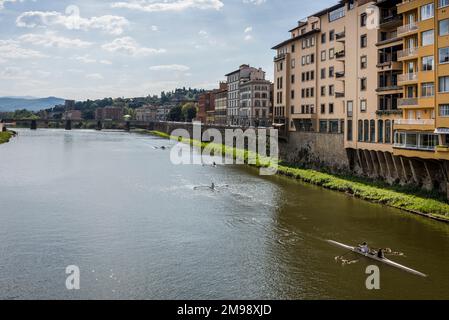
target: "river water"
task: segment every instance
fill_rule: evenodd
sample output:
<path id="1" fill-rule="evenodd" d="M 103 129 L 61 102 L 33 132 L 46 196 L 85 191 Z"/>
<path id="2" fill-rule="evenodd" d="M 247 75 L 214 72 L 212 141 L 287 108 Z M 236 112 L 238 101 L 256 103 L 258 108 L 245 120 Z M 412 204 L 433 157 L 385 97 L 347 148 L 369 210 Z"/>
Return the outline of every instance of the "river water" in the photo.
<path id="1" fill-rule="evenodd" d="M 257 170 L 240 166 L 205 167 L 189 165 L 175 166 L 170 161 L 169 152 L 153 148 L 169 144 L 166 140 L 142 135 L 114 132 L 43 130 L 34 131 L 20 130 L 18 137 L 0 147 L 0 299 L 321 299 L 449 299 L 449 225 L 431 221 L 393 209 L 351 198 L 343 194 L 304 184 L 282 177 L 260 177 Z M 327 243 L 326 238 L 353 245 L 367 240 L 374 247 L 387 247 L 405 253 L 405 257 L 394 256 L 390 259 L 429 274 L 429 278 L 421 278 L 387 266 L 380 266 L 380 290 L 366 290 L 366 268 L 374 262 L 362 258 L 355 264 L 343 266 L 333 258 L 346 252 Z M 65 268 L 73 264 L 80 268 L 80 290 L 67 291 Z M 210 185 L 212 181 L 219 185 L 218 191 L 194 190 L 195 186 Z M 350 253 L 348 259 L 357 258 Z"/>

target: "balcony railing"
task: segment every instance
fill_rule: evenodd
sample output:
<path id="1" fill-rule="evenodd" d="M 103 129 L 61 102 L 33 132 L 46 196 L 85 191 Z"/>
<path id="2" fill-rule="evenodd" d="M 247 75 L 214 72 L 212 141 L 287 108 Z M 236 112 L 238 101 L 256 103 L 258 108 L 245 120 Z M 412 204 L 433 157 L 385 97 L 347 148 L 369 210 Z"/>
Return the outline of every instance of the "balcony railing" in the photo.
<path id="1" fill-rule="evenodd" d="M 341 40 L 345 38 L 345 31 L 338 33 L 335 35 L 336 39 L 337 40 Z"/>
<path id="2" fill-rule="evenodd" d="M 398 81 L 399 83 L 404 82 L 417 81 L 417 73 L 409 73 L 405 74 L 402 74 L 398 76 Z"/>
<path id="3" fill-rule="evenodd" d="M 400 119 L 395 121 L 395 124 L 400 125 L 433 125 L 435 124 L 435 120 L 433 119 Z"/>
<path id="4" fill-rule="evenodd" d="M 402 107 L 407 106 L 417 106 L 418 104 L 418 98 L 406 98 L 402 99 L 398 99 L 398 106 Z"/>
<path id="5" fill-rule="evenodd" d="M 342 50 L 338 52 L 335 54 L 335 56 L 337 59 L 341 59 L 345 57 L 345 50 Z"/>
<path id="6" fill-rule="evenodd" d="M 345 93 L 343 92 L 336 92 L 335 95 L 336 98 L 344 98 L 345 97 Z"/>
<path id="7" fill-rule="evenodd" d="M 341 72 L 336 72 L 335 75 L 336 78 L 341 78 L 345 77 L 345 72 L 343 71 L 339 71 Z"/>
<path id="8" fill-rule="evenodd" d="M 285 59 L 286 55 L 287 54 L 284 53 L 280 54 L 274 57 L 274 61 L 277 61 Z"/>
<path id="9" fill-rule="evenodd" d="M 398 27 L 397 31 L 398 35 L 403 35 L 408 33 L 413 32 L 418 30 L 418 26 L 416 22 L 415 22 L 410 23 L 410 24 L 399 27 Z"/>
<path id="10" fill-rule="evenodd" d="M 405 58 L 415 56 L 418 54 L 418 48 L 416 47 L 412 47 L 414 48 L 410 48 L 400 51 L 398 51 L 398 58 Z"/>

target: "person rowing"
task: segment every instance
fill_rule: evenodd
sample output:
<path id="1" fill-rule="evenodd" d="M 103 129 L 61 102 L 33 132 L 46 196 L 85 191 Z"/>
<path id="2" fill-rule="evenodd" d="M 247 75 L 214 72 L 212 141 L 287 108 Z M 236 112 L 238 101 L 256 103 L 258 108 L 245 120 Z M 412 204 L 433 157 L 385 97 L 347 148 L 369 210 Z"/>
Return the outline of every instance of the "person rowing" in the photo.
<path id="1" fill-rule="evenodd" d="M 366 254 L 368 254 L 370 250 L 369 249 L 368 245 L 365 241 L 363 244 L 359 245 L 359 249 L 361 253 Z"/>
<path id="2" fill-rule="evenodd" d="M 212 181 L 211 188 L 210 186 L 211 190 L 215 191 L 213 190 L 215 190 L 215 185 Z"/>
<path id="3" fill-rule="evenodd" d="M 377 253 L 377 257 L 381 259 L 384 259 L 385 258 L 384 254 L 383 249 L 379 249 Z"/>

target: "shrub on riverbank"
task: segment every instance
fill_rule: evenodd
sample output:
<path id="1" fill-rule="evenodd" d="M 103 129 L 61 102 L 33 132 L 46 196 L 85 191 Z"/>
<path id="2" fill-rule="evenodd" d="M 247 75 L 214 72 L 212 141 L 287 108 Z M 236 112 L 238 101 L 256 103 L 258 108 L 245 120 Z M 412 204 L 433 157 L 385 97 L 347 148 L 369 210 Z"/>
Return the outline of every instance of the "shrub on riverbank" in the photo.
<path id="1" fill-rule="evenodd" d="M 4 143 L 9 142 L 9 141 L 13 135 L 13 133 L 9 131 L 4 131 L 6 132 L 0 132 L 0 144 Z"/>
<path id="2" fill-rule="evenodd" d="M 320 172 L 314 170 L 298 168 L 284 165 L 279 165 L 277 173 L 309 183 L 329 189 L 342 192 L 361 199 L 381 204 L 438 219 L 449 221 L 449 204 L 442 200 L 438 199 L 438 196 L 432 195 L 436 198 L 429 198 L 430 194 L 424 195 L 422 191 L 403 188 L 403 191 L 399 191 L 400 187 L 388 187 L 377 182 L 366 181 L 353 177 L 346 177 Z M 243 154 L 246 162 L 248 158 L 248 151 L 237 150 L 233 148 L 226 146 L 196 141 L 189 139 L 183 139 L 182 142 L 189 143 L 195 146 L 203 148 L 207 146 L 211 147 L 215 150 L 221 150 L 222 154 L 231 154 L 234 156 Z M 156 131 L 145 131 L 148 133 L 164 138 L 172 139 L 176 138 L 164 133 Z M 260 166 L 260 161 L 258 161 L 256 166 Z"/>

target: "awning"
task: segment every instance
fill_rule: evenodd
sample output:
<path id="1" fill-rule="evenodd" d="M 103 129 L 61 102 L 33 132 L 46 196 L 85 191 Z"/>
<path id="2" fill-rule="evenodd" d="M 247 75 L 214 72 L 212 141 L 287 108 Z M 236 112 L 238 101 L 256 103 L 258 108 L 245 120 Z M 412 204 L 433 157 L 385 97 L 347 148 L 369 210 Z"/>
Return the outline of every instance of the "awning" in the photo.
<path id="1" fill-rule="evenodd" d="M 285 124 L 273 123 L 273 127 L 281 127 L 285 126 Z"/>
<path id="2" fill-rule="evenodd" d="M 449 128 L 439 128 L 435 129 L 434 133 L 437 134 L 449 134 Z"/>

